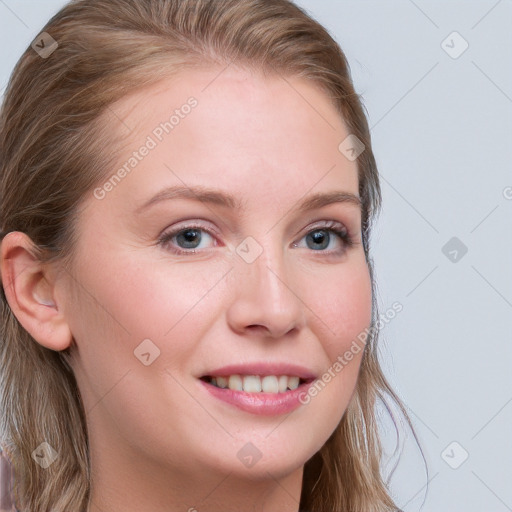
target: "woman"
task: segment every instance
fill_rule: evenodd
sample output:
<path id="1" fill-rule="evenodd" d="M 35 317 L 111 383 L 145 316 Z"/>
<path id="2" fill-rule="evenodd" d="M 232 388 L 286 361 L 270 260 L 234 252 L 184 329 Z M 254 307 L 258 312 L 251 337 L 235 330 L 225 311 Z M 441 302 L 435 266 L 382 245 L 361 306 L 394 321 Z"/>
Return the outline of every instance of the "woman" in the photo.
<path id="1" fill-rule="evenodd" d="M 405 411 L 383 376 L 376 355 L 377 313 L 369 245 L 371 223 L 380 206 L 379 180 L 364 111 L 353 86 L 344 53 L 324 29 L 288 0 L 76 0 L 54 16 L 19 61 L 8 87 L 0 118 L 2 327 L 1 340 L 1 442 L 14 468 L 16 505 L 19 511 L 303 511 L 397 511 L 380 473 L 381 451 L 374 410 L 377 399 L 389 397 Z"/>

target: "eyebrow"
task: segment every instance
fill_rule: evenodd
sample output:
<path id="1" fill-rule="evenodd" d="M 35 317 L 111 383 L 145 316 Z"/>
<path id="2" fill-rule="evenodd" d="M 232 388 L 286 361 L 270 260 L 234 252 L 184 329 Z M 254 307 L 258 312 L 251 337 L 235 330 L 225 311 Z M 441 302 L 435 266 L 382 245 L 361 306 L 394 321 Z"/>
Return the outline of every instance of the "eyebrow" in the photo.
<path id="1" fill-rule="evenodd" d="M 154 205 L 163 201 L 175 199 L 189 199 L 224 207 L 240 211 L 244 210 L 244 203 L 240 200 L 231 195 L 219 190 L 198 186 L 189 187 L 183 186 L 174 186 L 163 189 L 136 209 L 134 213 L 138 214 Z M 293 209 L 298 210 L 308 211 L 320 208 L 335 203 L 344 203 L 362 208 L 362 202 L 359 197 L 349 192 L 339 190 L 326 193 L 316 193 L 308 196 L 303 200 Z"/>

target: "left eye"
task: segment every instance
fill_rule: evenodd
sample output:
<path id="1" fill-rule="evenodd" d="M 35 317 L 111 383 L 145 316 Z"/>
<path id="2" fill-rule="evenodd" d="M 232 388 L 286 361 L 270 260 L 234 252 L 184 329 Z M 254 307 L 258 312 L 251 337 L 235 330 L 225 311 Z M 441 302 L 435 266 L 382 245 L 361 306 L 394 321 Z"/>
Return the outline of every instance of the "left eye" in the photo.
<path id="1" fill-rule="evenodd" d="M 328 249 L 331 242 L 335 243 L 336 239 L 342 246 L 338 249 L 343 249 L 351 243 L 348 233 L 345 229 L 338 229 L 324 227 L 320 228 L 316 228 L 308 233 L 302 238 L 306 240 L 306 246 L 315 251 Z M 294 244 L 295 247 L 301 247 L 297 244 Z M 335 250 L 337 249 L 332 247 L 330 248 Z"/>

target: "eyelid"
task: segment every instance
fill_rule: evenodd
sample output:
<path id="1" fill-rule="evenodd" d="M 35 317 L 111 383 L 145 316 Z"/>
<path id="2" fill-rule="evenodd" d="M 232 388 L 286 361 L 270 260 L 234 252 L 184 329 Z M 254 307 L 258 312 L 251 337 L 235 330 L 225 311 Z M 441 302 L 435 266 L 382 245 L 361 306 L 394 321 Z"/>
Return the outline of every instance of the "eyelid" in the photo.
<path id="1" fill-rule="evenodd" d="M 159 238 L 166 237 L 172 235 L 174 236 L 179 233 L 188 229 L 200 229 L 217 238 L 221 236 L 218 230 L 208 225 L 203 224 L 202 221 L 190 220 L 185 220 L 179 222 L 170 229 L 166 228 L 159 236 Z"/>
<path id="2" fill-rule="evenodd" d="M 308 225 L 304 230 L 307 234 L 312 230 L 318 229 L 337 228 L 340 230 L 346 230 L 348 234 L 350 232 L 348 228 L 344 223 L 333 219 L 325 219 L 316 221 L 312 224 Z"/>

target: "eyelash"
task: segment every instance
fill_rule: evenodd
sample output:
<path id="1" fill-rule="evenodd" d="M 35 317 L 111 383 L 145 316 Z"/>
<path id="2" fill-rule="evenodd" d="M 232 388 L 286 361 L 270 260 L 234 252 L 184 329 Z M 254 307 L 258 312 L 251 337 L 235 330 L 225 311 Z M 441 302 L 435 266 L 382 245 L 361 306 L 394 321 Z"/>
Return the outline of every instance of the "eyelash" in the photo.
<path id="1" fill-rule="evenodd" d="M 343 254 L 358 243 L 348 230 L 340 223 L 334 221 L 330 221 L 313 228 L 304 235 L 301 240 L 308 235 L 317 231 L 326 231 L 330 233 L 334 233 L 342 242 L 343 248 L 329 251 L 325 250 L 311 251 L 322 253 L 329 255 L 339 255 Z M 158 240 L 158 245 L 167 249 L 173 238 L 181 233 L 193 230 L 199 230 L 205 232 L 212 237 L 216 237 L 215 233 L 196 223 L 193 223 L 184 227 L 168 232 L 162 234 Z M 173 247 L 170 251 L 177 255 L 192 255 L 202 251 L 197 249 L 185 250 Z"/>

